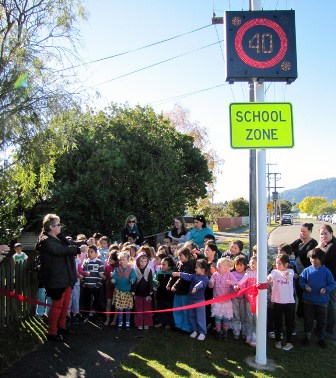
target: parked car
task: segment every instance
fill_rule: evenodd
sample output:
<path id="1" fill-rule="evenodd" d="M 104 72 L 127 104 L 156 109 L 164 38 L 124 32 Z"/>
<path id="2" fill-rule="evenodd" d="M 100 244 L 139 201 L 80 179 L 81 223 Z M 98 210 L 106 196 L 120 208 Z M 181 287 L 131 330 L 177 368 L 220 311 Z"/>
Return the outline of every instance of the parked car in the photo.
<path id="1" fill-rule="evenodd" d="M 290 216 L 284 215 L 281 220 L 281 225 L 283 225 L 287 224 L 292 225 L 293 223 L 292 217 Z"/>
<path id="2" fill-rule="evenodd" d="M 323 221 L 326 222 L 330 222 L 331 220 L 331 215 L 327 214 L 325 215 L 324 216 Z"/>
<path id="3" fill-rule="evenodd" d="M 332 215 L 332 221 L 331 219 L 332 224 L 336 224 L 336 213 Z"/>

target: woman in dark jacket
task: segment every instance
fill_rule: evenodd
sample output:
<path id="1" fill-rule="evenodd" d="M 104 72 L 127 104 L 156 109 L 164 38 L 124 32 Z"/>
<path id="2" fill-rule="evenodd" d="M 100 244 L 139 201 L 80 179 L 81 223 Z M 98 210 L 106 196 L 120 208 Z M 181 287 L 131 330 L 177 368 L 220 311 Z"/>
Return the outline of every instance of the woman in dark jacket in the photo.
<path id="1" fill-rule="evenodd" d="M 41 276 L 48 296 L 52 297 L 52 304 L 48 316 L 48 339 L 55 341 L 63 341 L 62 334 L 72 334 L 71 330 L 66 328 L 66 317 L 71 295 L 72 288 L 77 279 L 75 264 L 75 256 L 88 246 L 83 246 L 79 248 L 75 245 L 70 245 L 68 240 L 60 233 L 61 229 L 60 218 L 54 214 L 47 214 L 43 220 L 42 232 L 38 239 L 36 250 L 39 253 L 41 262 Z"/>
<path id="2" fill-rule="evenodd" d="M 323 263 L 331 272 L 336 281 L 336 239 L 333 233 L 333 229 L 330 225 L 324 224 L 320 229 L 320 242 L 319 246 L 325 253 L 325 257 Z M 330 292 L 330 297 L 328 305 L 328 310 L 326 330 L 326 337 L 331 339 L 336 340 L 336 289 Z"/>
<path id="3" fill-rule="evenodd" d="M 126 219 L 125 223 L 125 227 L 122 229 L 121 234 L 121 238 L 123 243 L 128 242 L 128 237 L 129 235 L 135 238 L 136 238 L 135 244 L 139 245 L 143 245 L 142 244 L 144 240 L 143 232 L 141 228 L 137 223 L 137 218 L 133 215 L 129 215 Z"/>
<path id="4" fill-rule="evenodd" d="M 300 234 L 300 238 L 296 240 L 292 243 L 290 245 L 295 256 L 295 261 L 298 274 L 301 274 L 303 270 L 311 265 L 310 260 L 308 256 L 308 252 L 317 246 L 318 242 L 311 236 L 314 224 L 310 223 L 305 223 L 301 225 Z M 298 298 L 298 302 L 297 306 L 296 313 L 298 317 L 303 317 L 304 315 L 302 295 L 302 290 L 298 283 L 298 278 L 295 281 L 295 288 L 296 294 Z"/>

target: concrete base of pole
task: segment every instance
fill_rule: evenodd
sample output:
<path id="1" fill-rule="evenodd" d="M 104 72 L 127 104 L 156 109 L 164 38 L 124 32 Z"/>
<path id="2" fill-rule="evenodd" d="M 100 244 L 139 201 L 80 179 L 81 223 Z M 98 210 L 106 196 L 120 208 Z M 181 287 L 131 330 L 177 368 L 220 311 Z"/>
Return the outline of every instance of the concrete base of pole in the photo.
<path id="1" fill-rule="evenodd" d="M 255 358 L 255 356 L 251 357 L 249 357 L 246 359 L 246 363 L 251 367 L 256 369 L 256 370 L 275 371 L 276 369 L 276 365 L 273 360 L 269 359 L 267 359 L 267 363 L 264 365 L 256 363 Z"/>

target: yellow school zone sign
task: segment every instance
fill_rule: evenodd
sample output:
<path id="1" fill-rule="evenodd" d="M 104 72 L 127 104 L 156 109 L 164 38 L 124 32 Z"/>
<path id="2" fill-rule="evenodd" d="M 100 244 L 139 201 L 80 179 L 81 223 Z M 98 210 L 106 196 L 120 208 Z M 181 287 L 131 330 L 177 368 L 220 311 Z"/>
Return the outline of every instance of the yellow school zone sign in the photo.
<path id="1" fill-rule="evenodd" d="M 270 148 L 292 148 L 294 144 L 292 106 L 290 103 L 232 103 L 230 106 L 230 116 L 231 148 L 238 148 L 259 149 Z"/>

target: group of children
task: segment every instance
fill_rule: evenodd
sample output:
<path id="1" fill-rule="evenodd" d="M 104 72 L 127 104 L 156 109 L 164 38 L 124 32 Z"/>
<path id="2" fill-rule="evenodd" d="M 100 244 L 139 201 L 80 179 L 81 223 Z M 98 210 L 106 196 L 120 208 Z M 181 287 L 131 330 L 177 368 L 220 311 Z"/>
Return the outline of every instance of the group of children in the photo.
<path id="1" fill-rule="evenodd" d="M 231 327 L 235 339 L 244 338 L 248 344 L 255 345 L 255 319 L 246 300 L 245 295 L 238 295 L 234 298 L 224 301 L 220 299 L 215 303 L 207 306 L 208 312 L 202 303 L 206 299 L 218 298 L 237 291 L 256 282 L 256 255 L 251 258 L 249 271 L 246 257 L 243 253 L 243 244 L 238 239 L 231 244 L 230 249 L 222 258 L 212 237 L 206 238 L 204 248 L 200 249 L 192 242 L 187 242 L 171 250 L 170 240 L 164 239 L 165 244 L 160 246 L 157 251 L 148 245 L 139 246 L 129 243 L 108 245 L 108 238 L 102 236 L 95 245 L 90 238 L 86 255 L 77 255 L 76 262 L 78 280 L 73 289 L 69 310 L 73 322 L 91 320 L 101 324 L 105 319 L 104 325 L 114 324 L 118 329 L 130 329 L 132 324 L 139 329 L 147 329 L 153 326 L 182 331 L 199 340 L 204 340 L 209 329 L 215 330 L 217 339 L 226 339 Z M 39 290 L 40 300 L 45 301 L 49 299 L 42 297 L 42 286 Z M 174 310 L 191 304 L 193 308 Z M 37 315 L 41 316 L 42 306 L 38 306 Z M 151 310 L 161 310 L 156 314 L 152 315 Z M 80 234 L 77 241 L 85 238 Z"/>
<path id="2" fill-rule="evenodd" d="M 132 323 L 139 329 L 148 329 L 153 326 L 182 331 L 201 341 L 205 339 L 209 329 L 213 329 L 218 340 L 226 339 L 230 330 L 234 340 L 242 339 L 251 346 L 256 346 L 256 317 L 252 308 L 251 297 L 245 294 L 239 294 L 239 290 L 256 284 L 257 276 L 257 249 L 253 247 L 253 254 L 249 261 L 243 251 L 243 243 L 238 239 L 231 243 L 229 251 L 221 254 L 212 238 L 205 240 L 204 248 L 200 249 L 190 241 L 172 249 L 168 239 L 156 250 L 148 245 L 138 246 L 129 242 L 119 245 L 108 245 L 108 238 L 103 236 L 95 243 L 89 241 L 87 255 L 77 255 L 76 262 L 78 281 L 73 289 L 69 312 L 75 322 L 78 318 L 91 319 L 106 325 L 113 324 L 120 330 L 124 328 L 129 331 Z M 296 273 L 295 262 L 290 259 L 291 249 L 288 244 L 280 244 L 276 260 L 268 274 L 269 294 L 267 321 L 268 336 L 275 339 L 275 347 L 286 351 L 293 348 L 292 337 L 295 333 L 295 279 L 304 291 L 305 312 L 303 345 L 309 345 L 314 320 L 316 320 L 319 345 L 325 347 L 325 332 L 326 314 L 330 291 L 335 288 L 336 284 L 330 271 L 322 265 L 324 252 L 316 247 L 310 253 L 311 266 L 305 269 L 300 276 Z M 286 332 L 284 344 L 282 338 L 283 317 L 285 321 Z M 203 306 L 203 301 L 214 298 L 212 305 Z M 37 315 L 41 315 L 40 305 L 37 310 Z M 161 310 L 153 315 L 151 310 Z"/>
<path id="3" fill-rule="evenodd" d="M 317 247 L 312 249 L 308 254 L 311 264 L 310 266 L 304 269 L 299 276 L 297 273 L 295 261 L 290 259 L 292 252 L 290 244 L 281 244 L 278 248 L 278 254 L 271 270 L 268 275 L 267 279 L 270 285 L 270 291 L 271 295 L 268 304 L 268 315 L 267 324 L 269 337 L 275 338 L 275 347 L 286 351 L 290 350 L 294 347 L 292 343 L 292 336 L 296 335 L 295 316 L 295 281 L 298 281 L 299 287 L 303 290 L 304 314 L 304 331 L 305 335 L 301 345 L 308 346 L 310 342 L 312 330 L 314 325 L 314 320 L 316 320 L 316 331 L 318 338 L 319 347 L 326 348 L 325 338 L 326 334 L 327 310 L 329 299 L 329 293 L 336 288 L 336 283 L 330 270 L 323 265 L 323 261 L 325 255 L 324 251 Z M 286 343 L 282 345 L 282 328 L 283 318 L 285 322 L 286 334 Z"/>

